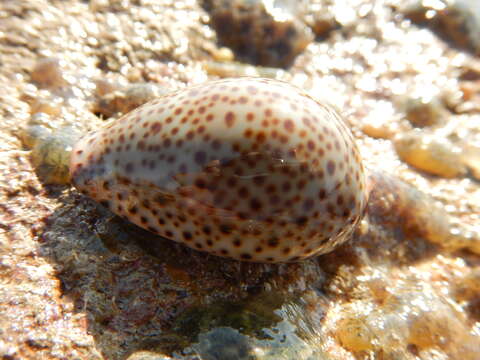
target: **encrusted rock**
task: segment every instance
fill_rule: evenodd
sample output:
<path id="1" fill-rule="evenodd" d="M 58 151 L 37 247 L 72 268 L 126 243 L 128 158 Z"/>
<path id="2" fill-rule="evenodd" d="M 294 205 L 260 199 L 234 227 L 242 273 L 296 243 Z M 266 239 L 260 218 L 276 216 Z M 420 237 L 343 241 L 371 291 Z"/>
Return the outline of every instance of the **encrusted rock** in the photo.
<path id="1" fill-rule="evenodd" d="M 264 1 L 226 0 L 204 0 L 204 7 L 210 12 L 211 24 L 217 33 L 220 43 L 231 48 L 235 53 L 238 59 L 258 65 L 287 68 L 292 64 L 295 59 L 313 39 L 313 35 L 310 29 L 293 15 L 284 9 L 276 7 L 268 7 Z"/>

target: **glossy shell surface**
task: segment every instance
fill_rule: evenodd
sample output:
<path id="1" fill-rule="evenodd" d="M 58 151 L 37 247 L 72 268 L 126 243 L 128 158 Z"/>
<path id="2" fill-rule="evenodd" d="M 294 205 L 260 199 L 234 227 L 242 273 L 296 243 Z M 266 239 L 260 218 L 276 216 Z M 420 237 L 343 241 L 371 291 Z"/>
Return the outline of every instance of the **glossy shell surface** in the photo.
<path id="1" fill-rule="evenodd" d="M 295 261 L 330 251 L 347 239 L 364 212 L 366 201 L 365 178 L 361 159 L 350 130 L 334 109 L 316 100 L 300 89 L 284 82 L 258 78 L 234 78 L 200 84 L 158 98 L 138 108 L 102 129 L 89 134 L 77 143 L 72 153 L 70 170 L 72 182 L 77 189 L 108 207 L 114 212 L 143 228 L 162 236 L 185 244 L 195 249 L 244 261 L 275 262 Z"/>

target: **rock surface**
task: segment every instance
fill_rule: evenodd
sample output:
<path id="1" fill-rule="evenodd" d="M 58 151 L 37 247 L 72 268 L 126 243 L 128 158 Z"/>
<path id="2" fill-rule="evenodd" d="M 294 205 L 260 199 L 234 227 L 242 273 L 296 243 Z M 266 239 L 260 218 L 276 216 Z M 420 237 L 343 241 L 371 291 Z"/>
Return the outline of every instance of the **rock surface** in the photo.
<path id="1" fill-rule="evenodd" d="M 243 358 L 266 359 L 479 359 L 480 350 L 479 257 L 474 252 L 439 246 L 435 241 L 435 229 L 425 229 L 419 216 L 409 220 L 408 213 L 381 214 L 382 203 L 377 203 L 352 240 L 332 253 L 300 263 L 279 265 L 245 264 L 209 256 L 163 240 L 121 220 L 66 185 L 48 185 L 31 163 L 32 147 L 48 142 L 49 136 L 68 126 L 80 132 L 99 128 L 105 121 L 116 121 L 117 110 L 111 112 L 112 119 L 106 120 L 95 115 L 98 99 L 109 91 L 109 84 L 151 84 L 176 89 L 213 78 L 206 70 L 218 51 L 217 36 L 208 24 L 209 14 L 194 1 L 74 1 L 0 1 L 0 81 L 1 148 L 0 159 L 0 356 L 6 359 L 196 359 Z M 347 5 L 352 12 L 332 15 L 343 27 L 331 30 L 325 40 L 311 42 L 287 70 L 268 73 L 301 87 L 338 107 L 348 120 L 367 165 L 403 179 L 442 204 L 460 228 L 479 234 L 480 214 L 480 187 L 472 169 L 453 179 L 419 172 L 400 160 L 390 139 L 413 129 L 397 101 L 399 96 L 425 93 L 434 98 L 449 89 L 446 123 L 439 122 L 434 134 L 456 145 L 463 143 L 469 148 L 467 168 L 475 169 L 478 162 L 479 121 L 478 102 L 479 59 L 453 48 L 426 29 L 416 27 L 398 11 L 401 0 L 350 0 Z M 386 123 L 382 138 L 369 137 L 363 130 L 368 122 L 380 122 Z M 384 193 L 384 201 L 395 201 L 395 193 Z M 47 80 L 37 64 L 49 68 Z M 229 75 L 246 70 L 232 66 Z M 429 133 L 428 126 L 417 131 Z"/>

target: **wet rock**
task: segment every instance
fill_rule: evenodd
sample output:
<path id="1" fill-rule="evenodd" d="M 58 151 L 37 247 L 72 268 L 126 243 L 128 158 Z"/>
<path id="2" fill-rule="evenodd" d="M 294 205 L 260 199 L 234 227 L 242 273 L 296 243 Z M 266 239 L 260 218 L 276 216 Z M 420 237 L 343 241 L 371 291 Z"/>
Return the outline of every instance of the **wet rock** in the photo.
<path id="1" fill-rule="evenodd" d="M 355 352 L 372 350 L 374 347 L 375 336 L 366 323 L 366 316 L 356 316 L 354 317 L 345 317 L 339 321 L 338 326 L 339 330 L 337 335 L 340 342 L 343 347 L 350 351 Z"/>
<path id="2" fill-rule="evenodd" d="M 287 7 L 269 6 L 270 2 L 263 1 L 227 0 L 204 0 L 203 5 L 210 13 L 212 27 L 216 30 L 220 43 L 231 48 L 235 53 L 238 59 L 257 65 L 288 68 L 295 59 L 313 39 L 312 31 L 302 22 L 289 12 Z"/>
<path id="3" fill-rule="evenodd" d="M 394 177 L 373 170 L 369 177 L 369 182 L 372 189 L 369 200 L 367 211 L 369 223 L 369 234 L 379 231 L 378 225 L 384 229 L 390 228 L 399 230 L 406 236 L 411 239 L 423 238 L 451 252 L 466 249 L 480 255 L 480 232 L 464 225 L 455 223 L 445 209 L 437 203 L 429 196 L 410 185 Z M 420 250 L 421 245 L 415 242 L 415 247 L 421 251 L 427 251 L 426 249 Z"/>
<path id="4" fill-rule="evenodd" d="M 446 139 L 439 138 L 433 134 L 426 133 L 425 131 L 411 131 L 397 136 L 394 141 L 394 145 L 398 155 L 403 161 L 414 167 L 431 174 L 443 177 L 450 178 L 460 176 L 465 174 L 466 170 L 461 160 L 461 149 Z"/>
<path id="5" fill-rule="evenodd" d="M 339 314 L 337 335 L 344 347 L 355 354 L 360 354 L 366 351 L 385 349 L 388 353 L 397 354 L 397 359 L 410 359 L 409 348 L 414 345 L 417 352 L 425 354 L 434 349 L 440 349 L 450 356 L 455 358 L 460 351 L 464 351 L 465 358 L 474 359 L 476 355 L 475 340 L 469 333 L 469 327 L 462 322 L 462 314 L 454 307 L 436 294 L 437 290 L 433 287 L 426 285 L 420 285 L 414 281 L 416 276 L 412 274 L 410 278 L 398 279 L 393 279 L 389 282 L 387 296 L 383 297 L 381 303 L 373 304 L 360 299 L 343 305 Z M 369 286 L 370 281 L 368 274 L 364 285 Z"/>
<path id="6" fill-rule="evenodd" d="M 227 316 L 232 319 L 250 318 L 258 321 L 256 333 L 238 325 L 234 326 L 218 326 L 200 333 L 196 341 L 189 347 L 185 349 L 184 353 L 200 354 L 204 360 L 244 359 L 272 360 L 277 359 L 321 359 L 326 353 L 314 342 L 319 338 L 314 329 L 320 324 L 316 322 L 321 318 L 318 313 L 310 312 L 314 309 L 321 312 L 325 303 L 324 299 L 313 291 L 309 291 L 299 296 L 297 300 L 292 300 L 283 304 L 279 301 L 283 296 L 278 293 L 266 294 L 256 299 L 245 308 L 231 308 Z M 270 324 L 262 323 L 263 317 L 266 313 L 274 321 Z M 249 327 L 256 324 L 252 323 Z"/>
<path id="7" fill-rule="evenodd" d="M 410 19 L 416 24 L 426 26 L 437 32 L 440 36 L 460 48 L 468 50 L 475 54 L 480 54 L 480 41 L 478 34 L 480 31 L 480 6 L 477 0 L 457 0 L 449 1 L 445 0 L 427 1 L 419 1 L 415 0 L 402 10 L 406 17 Z"/>

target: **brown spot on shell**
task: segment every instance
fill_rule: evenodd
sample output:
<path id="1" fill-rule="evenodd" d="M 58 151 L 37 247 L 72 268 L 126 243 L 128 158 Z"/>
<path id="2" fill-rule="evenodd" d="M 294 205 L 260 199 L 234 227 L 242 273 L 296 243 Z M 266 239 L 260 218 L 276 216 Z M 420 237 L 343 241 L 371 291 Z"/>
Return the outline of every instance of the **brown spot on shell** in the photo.
<path id="1" fill-rule="evenodd" d="M 235 122 L 235 116 L 233 112 L 230 111 L 225 114 L 225 122 L 227 126 L 229 128 L 233 126 Z"/>
<path id="2" fill-rule="evenodd" d="M 284 121 L 284 127 L 286 131 L 290 132 L 294 131 L 295 126 L 292 120 L 290 119 L 288 119 Z"/>

